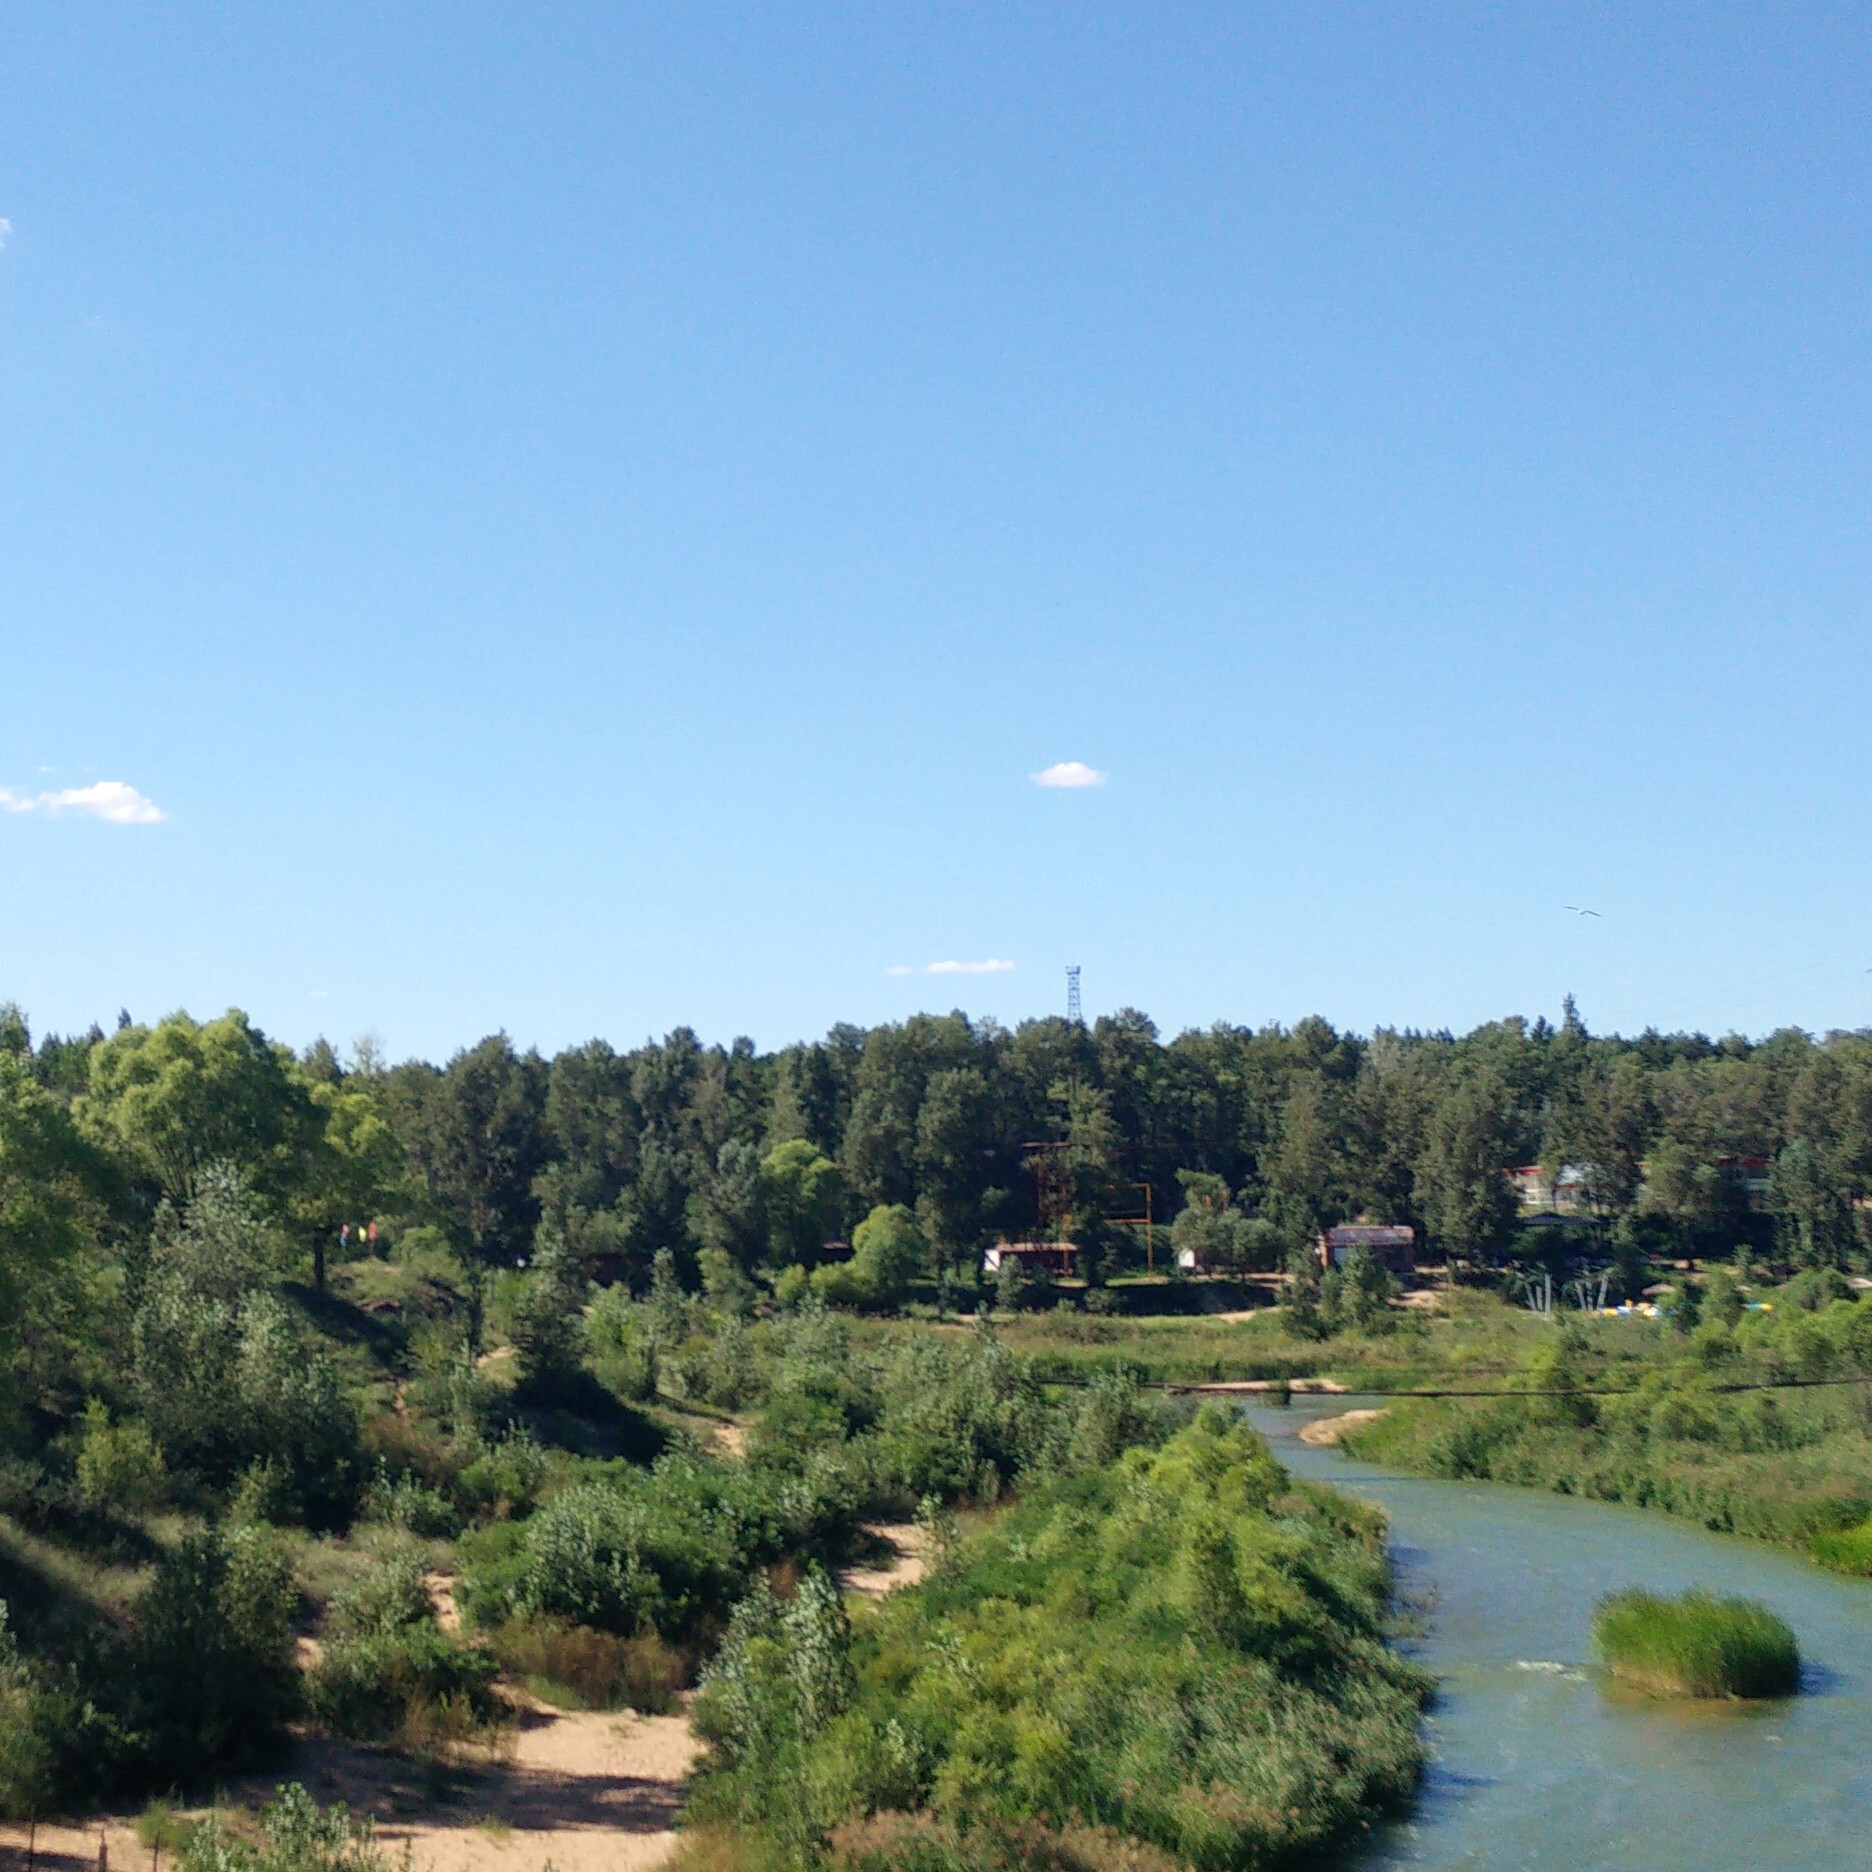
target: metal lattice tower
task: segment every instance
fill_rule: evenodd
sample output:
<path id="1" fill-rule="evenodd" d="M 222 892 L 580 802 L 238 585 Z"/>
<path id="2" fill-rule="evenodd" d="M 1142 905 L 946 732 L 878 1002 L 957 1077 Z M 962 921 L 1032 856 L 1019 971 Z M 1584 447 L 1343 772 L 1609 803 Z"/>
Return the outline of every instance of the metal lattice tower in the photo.
<path id="1" fill-rule="evenodd" d="M 1070 965 L 1066 968 L 1067 988 L 1067 1017 L 1070 1023 L 1083 1026 L 1080 979 L 1081 975 L 1080 965 Z"/>

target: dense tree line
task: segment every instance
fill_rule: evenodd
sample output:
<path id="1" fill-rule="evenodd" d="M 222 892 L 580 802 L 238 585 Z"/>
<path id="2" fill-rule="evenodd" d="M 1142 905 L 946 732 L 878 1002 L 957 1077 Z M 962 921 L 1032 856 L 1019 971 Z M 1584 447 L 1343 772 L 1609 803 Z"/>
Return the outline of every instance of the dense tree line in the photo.
<path id="1" fill-rule="evenodd" d="M 362 1252 L 372 1230 L 434 1229 L 471 1269 L 507 1268 L 546 1251 L 645 1288 L 660 1250 L 686 1286 L 807 1266 L 879 1210 L 898 1211 L 931 1268 L 966 1268 L 993 1238 L 1069 1234 L 1108 1270 L 1134 1249 L 1114 1216 L 1175 1217 L 1219 1259 L 1271 1266 L 1325 1223 L 1356 1217 L 1417 1224 L 1432 1251 L 1479 1257 L 1509 1246 L 1518 1214 L 1508 1170 L 1532 1162 L 1576 1165 L 1583 1208 L 1607 1232 L 1639 1222 L 1700 1248 L 1768 1232 L 1792 1265 L 1846 1265 L 1867 1253 L 1864 1201 L 1872 1189 L 1872 1035 L 1780 1032 L 1763 1041 L 1648 1032 L 1635 1039 L 1591 1036 L 1569 1006 L 1560 1025 L 1510 1018 L 1463 1035 L 1341 1032 L 1319 1018 L 1257 1030 L 1221 1025 L 1163 1040 L 1147 1017 L 1129 1010 L 1088 1025 L 1038 1019 L 1013 1030 L 953 1013 L 864 1030 L 850 1026 L 765 1056 L 746 1040 L 711 1047 L 686 1028 L 627 1052 L 596 1040 L 546 1059 L 494 1034 L 442 1064 L 387 1064 L 365 1047 L 345 1061 L 322 1041 L 295 1058 L 237 1012 L 200 1024 L 185 1016 L 35 1043 L 17 1010 L 0 1021 L 0 1328 L 17 1336 L 81 1243 L 119 1242 L 137 1303 L 159 1296 L 174 1221 L 217 1176 L 237 1182 L 270 1244 L 241 1252 L 295 1255 L 321 1284 L 329 1254 Z M 1750 1203 L 1741 1163 L 1769 1164 L 1768 1203 Z"/>

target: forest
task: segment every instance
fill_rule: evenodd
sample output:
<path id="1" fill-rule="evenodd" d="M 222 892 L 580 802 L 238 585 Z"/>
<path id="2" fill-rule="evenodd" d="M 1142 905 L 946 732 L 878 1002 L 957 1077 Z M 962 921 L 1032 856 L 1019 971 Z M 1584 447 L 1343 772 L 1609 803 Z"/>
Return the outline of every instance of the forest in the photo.
<path id="1" fill-rule="evenodd" d="M 495 1034 L 440 1065 L 274 1043 L 240 1012 L 37 1037 L 18 1008 L 0 1014 L 0 1814 L 24 1816 L 183 1797 L 278 1759 L 307 1728 L 451 1771 L 500 1736 L 515 1683 L 574 1708 L 688 1709 L 708 1750 L 690 1800 L 692 1864 L 1261 1866 L 1338 1839 L 1409 1796 L 1426 1684 L 1393 1647 L 1382 1523 L 1367 1509 L 1290 1479 L 1239 1421 L 1149 1381 L 1340 1370 L 1379 1390 L 1452 1369 L 1532 1390 L 1529 1401 L 1402 1410 L 1362 1434 L 1381 1461 L 1639 1500 L 1866 1564 L 1872 1473 L 1855 1404 L 1735 1402 L 1723 1382 L 1872 1370 L 1854 1275 L 1872 1250 L 1872 1036 L 1592 1036 L 1568 1003 L 1558 1025 L 1510 1018 L 1465 1035 L 1221 1027 L 1163 1040 L 1142 1014 L 1018 1027 L 931 1016 L 766 1053 L 677 1033 L 623 1053 L 598 1040 L 544 1059 Z M 1316 1230 L 1350 1218 L 1412 1222 L 1449 1284 L 1433 1320 L 1369 1264 L 1316 1277 Z M 1139 1276 L 1180 1244 L 1224 1277 L 1272 1276 L 1259 1318 L 1127 1321 L 1137 1305 L 1186 1313 L 1179 1284 Z M 940 1564 L 882 1608 L 847 1607 L 834 1583 L 886 1523 L 918 1524 Z M 1535 1273 L 1636 1297 L 1674 1279 L 1659 1320 L 1556 1324 L 1528 1300 Z M 1035 1293 L 979 1273 L 986 1245 L 1031 1238 L 1073 1241 L 1085 1279 Z M 1578 1206 L 1565 1228 L 1527 1226 L 1511 1171 L 1572 1165 Z M 319 1825 L 287 1801 L 241 1850 Z M 1569 1402 L 1610 1385 L 1630 1403 Z M 1227 1739 L 1276 1738 L 1248 1760 Z"/>

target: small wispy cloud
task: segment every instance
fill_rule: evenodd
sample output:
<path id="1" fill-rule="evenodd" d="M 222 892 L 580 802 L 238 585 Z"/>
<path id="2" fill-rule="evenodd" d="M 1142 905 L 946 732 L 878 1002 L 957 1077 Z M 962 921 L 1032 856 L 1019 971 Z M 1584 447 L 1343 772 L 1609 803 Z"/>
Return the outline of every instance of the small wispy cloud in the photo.
<path id="1" fill-rule="evenodd" d="M 987 974 L 1013 971 L 1017 965 L 1011 960 L 990 958 L 976 961 L 948 960 L 932 962 L 921 966 L 905 965 L 892 965 L 884 971 L 891 976 L 907 976 L 919 974 L 936 975 Z"/>
<path id="2" fill-rule="evenodd" d="M 1074 789 L 1099 786 L 1106 783 L 1109 775 L 1077 760 L 1056 763 L 1031 776 L 1034 783 L 1042 787 Z"/>
<path id="3" fill-rule="evenodd" d="M 102 780 L 88 786 L 27 794 L 0 787 L 0 810 L 17 814 L 43 812 L 53 816 L 76 814 L 119 824 L 160 824 L 168 816 L 137 788 L 118 780 Z"/>
<path id="4" fill-rule="evenodd" d="M 11 237 L 13 231 L 11 220 L 0 216 L 0 250 L 4 249 Z"/>

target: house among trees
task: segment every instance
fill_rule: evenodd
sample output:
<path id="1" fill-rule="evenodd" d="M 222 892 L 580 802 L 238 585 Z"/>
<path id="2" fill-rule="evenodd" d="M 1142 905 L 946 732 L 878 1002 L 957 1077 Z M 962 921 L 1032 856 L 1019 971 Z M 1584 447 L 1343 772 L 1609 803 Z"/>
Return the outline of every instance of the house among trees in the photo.
<path id="1" fill-rule="evenodd" d="M 1033 1242 L 1024 1241 L 992 1245 L 985 1251 L 982 1265 L 985 1273 L 998 1274 L 1004 1265 L 1014 1264 L 1030 1279 L 1070 1278 L 1078 1272 L 1077 1249 L 1070 1241 Z"/>
<path id="2" fill-rule="evenodd" d="M 1394 1273 L 1409 1274 L 1415 1269 L 1415 1229 L 1411 1225 L 1362 1223 L 1340 1225 L 1321 1231 L 1317 1243 L 1317 1251 L 1322 1268 L 1338 1267 L 1354 1249 L 1364 1249 L 1375 1263 Z"/>
<path id="3" fill-rule="evenodd" d="M 1556 1171 L 1536 1163 L 1513 1168 L 1508 1174 L 1523 1214 L 1542 1213 L 1570 1215 L 1584 1211 L 1588 1206 L 1587 1190 L 1593 1178 L 1593 1166 L 1586 1164 L 1562 1164 Z"/>

